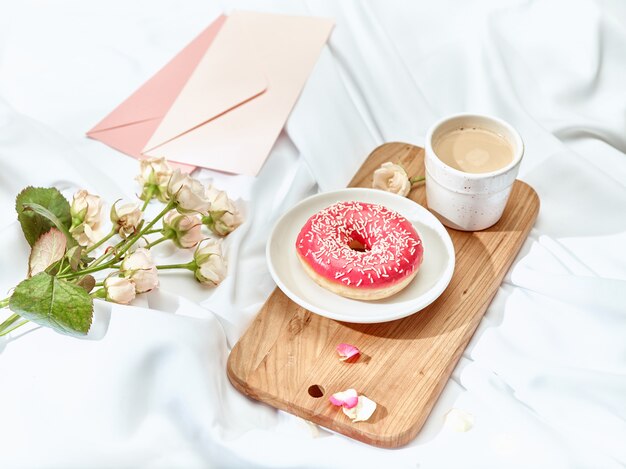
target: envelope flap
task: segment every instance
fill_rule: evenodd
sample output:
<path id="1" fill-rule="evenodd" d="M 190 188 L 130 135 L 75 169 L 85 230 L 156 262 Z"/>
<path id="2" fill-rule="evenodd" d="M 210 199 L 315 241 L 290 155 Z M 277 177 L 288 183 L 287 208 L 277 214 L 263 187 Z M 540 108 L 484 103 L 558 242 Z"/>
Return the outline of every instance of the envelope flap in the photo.
<path id="1" fill-rule="evenodd" d="M 88 135 L 114 128 L 161 118 L 167 113 L 186 82 L 202 58 L 224 24 L 226 17 L 221 15 L 207 28 L 150 79 L 92 129 L 87 132 Z"/>
<path id="2" fill-rule="evenodd" d="M 229 20 L 227 20 L 212 45 L 201 60 L 177 98 L 143 151 L 146 152 L 190 131 L 199 126 L 260 95 L 267 89 L 268 83 L 263 67 L 250 46 L 246 37 L 236 33 L 235 28 L 229 27 Z"/>

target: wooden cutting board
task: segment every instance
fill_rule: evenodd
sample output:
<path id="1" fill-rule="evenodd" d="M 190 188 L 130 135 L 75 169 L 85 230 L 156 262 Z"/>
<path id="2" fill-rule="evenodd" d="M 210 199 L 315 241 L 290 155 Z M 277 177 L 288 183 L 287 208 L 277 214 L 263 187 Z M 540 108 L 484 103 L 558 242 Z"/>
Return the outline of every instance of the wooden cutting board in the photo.
<path id="1" fill-rule="evenodd" d="M 417 314 L 392 322 L 373 324 L 358 324 L 338 322 L 307 311 L 290 300 L 277 288 L 266 302 L 249 328 L 233 349 L 228 360 L 227 372 L 232 384 L 246 395 L 368 444 L 389 448 L 404 445 L 413 439 L 419 432 L 536 219 L 540 202 L 534 190 L 522 181 L 516 181 L 503 216 L 495 226 L 481 232 L 464 232 L 448 229 L 456 251 L 456 269 L 449 286 L 435 302 Z M 350 187 L 371 187 L 373 171 L 386 161 L 401 163 L 411 176 L 424 174 L 423 149 L 404 143 L 387 143 L 374 150 L 351 181 Z M 352 423 L 339 408 L 331 405 L 327 399 L 331 394 L 351 387 L 378 403 L 378 408 L 368 422 Z M 361 348 L 362 356 L 354 364 L 339 361 L 334 347 L 343 341 Z M 413 200 L 426 207 L 424 184 L 419 184 L 408 196 Z"/>

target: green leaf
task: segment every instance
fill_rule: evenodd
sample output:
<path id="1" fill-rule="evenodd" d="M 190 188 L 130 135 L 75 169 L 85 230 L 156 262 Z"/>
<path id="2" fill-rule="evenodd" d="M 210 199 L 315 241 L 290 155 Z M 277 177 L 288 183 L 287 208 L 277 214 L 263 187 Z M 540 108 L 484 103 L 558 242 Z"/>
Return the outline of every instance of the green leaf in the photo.
<path id="1" fill-rule="evenodd" d="M 70 207 L 69 203 L 57 189 L 53 188 L 41 188 L 27 187 L 16 197 L 16 209 L 21 226 L 25 237 L 32 247 L 39 237 L 55 225 L 52 221 L 33 210 L 25 210 L 24 204 L 37 204 L 44 208 L 53 214 L 64 228 L 68 230 L 71 225 L 71 220 Z M 57 226 L 62 232 L 62 229 Z"/>
<path id="2" fill-rule="evenodd" d="M 18 284 L 11 297 L 9 305 L 10 309 L 21 316 L 43 326 L 50 327 L 62 333 L 74 335 L 86 335 L 91 325 L 93 317 L 93 302 L 90 296 L 83 288 L 52 276 L 42 271 L 33 277 L 25 280 Z"/>
<path id="3" fill-rule="evenodd" d="M 80 264 L 83 250 L 81 246 L 77 245 L 68 250 L 66 256 L 70 264 L 70 268 L 75 272 Z"/>
<path id="4" fill-rule="evenodd" d="M 31 252 L 29 259 L 29 271 L 28 276 L 30 277 L 44 271 L 54 263 L 62 258 L 65 252 L 66 244 L 66 238 L 57 228 L 51 228 L 48 232 L 42 235 L 33 246 Z"/>
<path id="5" fill-rule="evenodd" d="M 67 241 L 67 245 L 72 246 L 78 243 L 76 241 L 73 237 L 70 232 L 56 216 L 56 215 L 44 207 L 38 204 L 34 203 L 25 203 L 23 206 L 23 213 L 27 213 L 30 211 L 32 211 L 48 220 L 65 235 Z"/>

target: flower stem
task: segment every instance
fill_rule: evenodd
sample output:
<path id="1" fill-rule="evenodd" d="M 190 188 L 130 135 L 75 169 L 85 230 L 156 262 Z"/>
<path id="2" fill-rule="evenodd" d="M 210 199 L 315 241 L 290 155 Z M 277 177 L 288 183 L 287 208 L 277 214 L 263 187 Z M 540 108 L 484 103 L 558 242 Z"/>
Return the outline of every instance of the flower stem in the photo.
<path id="1" fill-rule="evenodd" d="M 180 269 L 195 270 L 196 266 L 195 260 L 190 262 L 185 264 L 178 264 L 160 265 L 156 265 L 156 268 L 160 270 L 175 269 Z"/>
<path id="2" fill-rule="evenodd" d="M 66 257 L 64 256 L 60 259 L 58 267 L 58 271 L 56 272 L 63 272 L 63 271 L 65 267 L 64 265 Z"/>
<path id="3" fill-rule="evenodd" d="M 71 272 L 59 276 L 59 278 L 71 278 L 81 276 L 106 269 L 112 269 L 116 268 L 115 263 L 129 250 L 132 245 L 148 231 L 168 212 L 174 207 L 175 201 L 171 200 L 159 214 L 138 233 L 131 238 L 127 239 L 121 243 L 121 247 L 118 253 L 110 261 L 100 264 L 101 260 L 110 254 L 106 252 L 96 260 L 92 266 L 77 272 Z"/>
<path id="4" fill-rule="evenodd" d="M 22 319 L 20 315 L 16 314 L 13 314 L 7 318 L 0 326 L 0 336 L 3 336 L 9 333 L 28 322 L 28 320 Z"/>
<path id="5" fill-rule="evenodd" d="M 68 274 L 59 275 L 58 278 L 63 279 L 72 278 L 96 272 L 110 268 L 115 268 L 114 263 L 115 265 L 116 258 L 103 264 L 91 267 L 80 271 L 66 273 Z"/>
<path id="6" fill-rule="evenodd" d="M 129 240 L 116 256 L 117 259 L 120 259 L 125 252 L 139 239 L 143 236 L 155 225 L 157 221 L 161 219 L 167 212 L 173 208 L 175 204 L 175 200 L 170 200 L 165 206 L 163 210 L 147 225 L 138 233 Z"/>
<path id="7" fill-rule="evenodd" d="M 146 235 L 159 233 L 163 230 L 159 228 L 156 229 L 153 229 L 146 232 L 143 234 Z"/>
<path id="8" fill-rule="evenodd" d="M 29 322 L 28 320 L 22 320 L 22 321 L 10 328 L 5 330 L 2 330 L 0 333 L 0 337 L 8 334 L 18 328 Z"/>
<path id="9" fill-rule="evenodd" d="M 101 264 L 107 257 L 115 253 L 117 249 L 121 248 L 125 244 L 127 240 L 126 239 L 122 239 L 121 241 L 116 244 L 113 248 L 114 249 L 109 249 L 103 253 L 100 257 L 94 260 L 90 265 L 90 267 L 94 267 Z"/>
<path id="10" fill-rule="evenodd" d="M 4 308 L 8 306 L 10 301 L 10 297 L 8 297 L 0 301 L 0 309 Z"/>
<path id="11" fill-rule="evenodd" d="M 22 321 L 10 328 L 5 330 L 2 330 L 0 333 L 0 337 L 1 337 L 8 334 L 18 328 L 29 322 L 28 320 L 22 320 Z"/>
<path id="12" fill-rule="evenodd" d="M 139 234 L 140 235 L 142 236 L 154 226 L 158 220 L 159 220 L 169 211 L 173 208 L 175 204 L 175 200 L 170 200 L 165 206 L 163 210 L 146 226 L 143 228 Z"/>
<path id="13" fill-rule="evenodd" d="M 409 179 L 409 181 L 412 185 L 425 180 L 425 177 L 423 176 L 419 176 L 421 177 L 413 177 Z"/>
<path id="14" fill-rule="evenodd" d="M 103 259 L 110 254 L 106 252 L 89 267 L 83 270 L 75 272 L 71 272 L 58 276 L 58 278 L 72 278 L 88 274 L 110 268 L 116 268 L 115 263 L 122 258 L 123 254 L 127 252 L 133 244 L 152 228 L 156 222 L 160 219 L 174 206 L 175 201 L 171 200 L 165 207 L 153 220 L 138 233 L 122 242 L 120 250 L 112 259 L 100 265 L 101 259 Z"/>
<path id="15" fill-rule="evenodd" d="M 87 249 L 86 248 L 85 253 L 88 253 L 96 249 L 101 246 L 101 245 L 107 241 L 117 233 L 116 229 L 112 229 L 111 232 L 96 243 Z"/>
<path id="16" fill-rule="evenodd" d="M 141 209 L 142 213 L 146 209 L 153 196 L 154 192 L 154 188 L 153 186 L 149 188 L 147 194 L 146 193 L 146 198 L 143 205 Z"/>
<path id="17" fill-rule="evenodd" d="M 150 249 L 152 247 L 165 241 L 169 239 L 168 237 L 163 237 L 147 244 L 145 247 L 146 249 Z"/>
<path id="18" fill-rule="evenodd" d="M 100 265 L 108 256 L 112 254 L 112 252 L 111 251 L 107 251 L 104 253 L 99 257 L 93 261 L 90 267 L 94 267 Z"/>

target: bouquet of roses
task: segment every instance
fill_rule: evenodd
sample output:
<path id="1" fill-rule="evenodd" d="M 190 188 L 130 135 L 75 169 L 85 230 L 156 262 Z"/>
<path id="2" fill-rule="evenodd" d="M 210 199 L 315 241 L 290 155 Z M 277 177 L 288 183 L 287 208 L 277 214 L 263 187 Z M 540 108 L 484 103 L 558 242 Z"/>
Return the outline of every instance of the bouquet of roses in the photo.
<path id="1" fill-rule="evenodd" d="M 75 194 L 71 203 L 55 188 L 26 187 L 16 198 L 16 211 L 23 233 L 31 248 L 28 264 L 28 277 L 16 286 L 9 297 L 0 301 L 0 308 L 9 308 L 14 313 L 0 324 L 0 336 L 5 335 L 29 321 L 72 335 L 88 334 L 93 318 L 93 300 L 98 299 L 124 304 L 130 303 L 138 294 L 150 291 L 158 286 L 158 269 L 186 269 L 193 272 L 196 280 L 205 285 L 218 285 L 227 273 L 220 238 L 232 232 L 242 221 L 238 209 L 225 193 L 177 170 L 173 171 L 163 158 L 141 161 L 141 172 L 137 179 L 142 187 L 139 197 L 144 203 L 114 203 L 110 210 L 110 225 L 108 230 L 102 220 L 103 200 L 82 189 Z M 192 260 L 184 264 L 155 265 L 149 248 L 167 240 L 182 249 L 195 249 Z M 151 221 L 144 218 L 144 212 L 153 198 L 165 206 Z M 204 230 L 210 231 L 215 237 L 205 236 Z"/>

